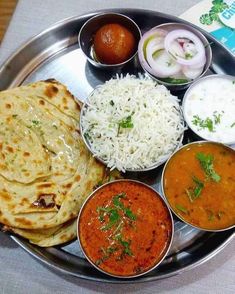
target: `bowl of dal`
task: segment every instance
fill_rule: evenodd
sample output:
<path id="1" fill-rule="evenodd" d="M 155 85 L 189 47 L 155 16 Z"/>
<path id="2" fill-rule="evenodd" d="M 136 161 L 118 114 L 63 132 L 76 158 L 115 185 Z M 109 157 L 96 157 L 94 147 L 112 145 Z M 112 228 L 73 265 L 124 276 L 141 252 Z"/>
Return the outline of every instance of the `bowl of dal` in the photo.
<path id="1" fill-rule="evenodd" d="M 173 154 L 166 164 L 163 171 L 161 184 L 164 196 L 174 214 L 185 223 L 202 230 L 209 231 L 222 231 L 234 228 L 235 224 L 235 151 L 231 148 L 221 143 L 204 141 L 190 143 L 185 145 Z"/>

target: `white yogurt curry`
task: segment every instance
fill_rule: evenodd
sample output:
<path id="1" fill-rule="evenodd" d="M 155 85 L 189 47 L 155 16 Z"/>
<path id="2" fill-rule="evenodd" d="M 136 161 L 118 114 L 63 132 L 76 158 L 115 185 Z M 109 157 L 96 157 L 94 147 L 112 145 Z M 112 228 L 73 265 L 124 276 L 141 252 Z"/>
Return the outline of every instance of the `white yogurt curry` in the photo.
<path id="1" fill-rule="evenodd" d="M 201 137 L 207 140 L 231 144 L 235 144 L 235 77 L 226 75 L 211 75 L 200 80 L 189 88 L 185 95 L 183 105 L 183 110 L 185 119 L 189 127 L 197 134 Z"/>

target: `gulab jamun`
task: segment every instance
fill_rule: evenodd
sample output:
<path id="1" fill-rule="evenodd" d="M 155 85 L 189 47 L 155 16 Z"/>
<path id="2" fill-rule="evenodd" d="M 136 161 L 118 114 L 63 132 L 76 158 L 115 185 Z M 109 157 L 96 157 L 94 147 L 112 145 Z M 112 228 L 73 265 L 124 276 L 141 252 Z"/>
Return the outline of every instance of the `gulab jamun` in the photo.
<path id="1" fill-rule="evenodd" d="M 136 43 L 134 35 L 126 28 L 119 24 L 114 23 L 108 24 L 102 26 L 96 33 L 94 37 L 94 49 L 97 60 L 102 63 L 109 64 L 116 64 L 121 63 L 129 59 L 133 55 L 135 48 Z"/>

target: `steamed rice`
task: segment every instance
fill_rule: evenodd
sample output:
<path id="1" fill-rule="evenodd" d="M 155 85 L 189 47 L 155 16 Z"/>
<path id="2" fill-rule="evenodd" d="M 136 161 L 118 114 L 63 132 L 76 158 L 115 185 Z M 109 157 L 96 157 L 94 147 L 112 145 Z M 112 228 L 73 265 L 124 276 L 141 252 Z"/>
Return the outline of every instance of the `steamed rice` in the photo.
<path id="1" fill-rule="evenodd" d="M 81 120 L 82 131 L 92 151 L 96 157 L 100 158 L 112 169 L 116 168 L 121 171 L 149 168 L 159 162 L 163 162 L 169 157 L 179 144 L 184 130 L 184 125 L 177 97 L 173 96 L 163 85 L 157 85 L 153 80 L 145 78 L 141 79 L 134 76 L 127 75 L 127 76 L 109 80 L 103 85 L 95 89 L 89 98 Z"/>

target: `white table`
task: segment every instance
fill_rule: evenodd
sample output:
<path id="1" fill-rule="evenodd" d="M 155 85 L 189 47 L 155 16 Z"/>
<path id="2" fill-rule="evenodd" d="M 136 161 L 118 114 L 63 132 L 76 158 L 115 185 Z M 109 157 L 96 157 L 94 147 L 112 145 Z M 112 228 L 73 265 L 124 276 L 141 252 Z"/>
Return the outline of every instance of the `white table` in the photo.
<path id="1" fill-rule="evenodd" d="M 235 293 L 235 242 L 230 243 L 222 252 L 205 264 L 181 275 L 164 280 L 141 284 L 115 285 L 97 283 L 83 280 L 61 274 L 36 261 L 23 250 L 6 235 L 0 232 L 0 293 L 5 293 L 9 294 L 20 293 L 25 294 L 30 293 L 34 294 L 59 293 L 148 293 L 196 293 L 194 294 L 209 293 Z M 17 48 L 31 37 L 49 26 L 55 22 L 67 17 L 85 13 L 89 11 L 106 8 L 141 8 L 154 10 L 175 15 L 179 15 L 189 8 L 200 1 L 196 0 L 182 0 L 178 1 L 162 0 L 127 0 L 123 1 L 117 0 L 50 0 L 46 1 L 36 0 L 19 0 L 17 7 L 0 49 L 0 64 L 2 64 Z"/>

